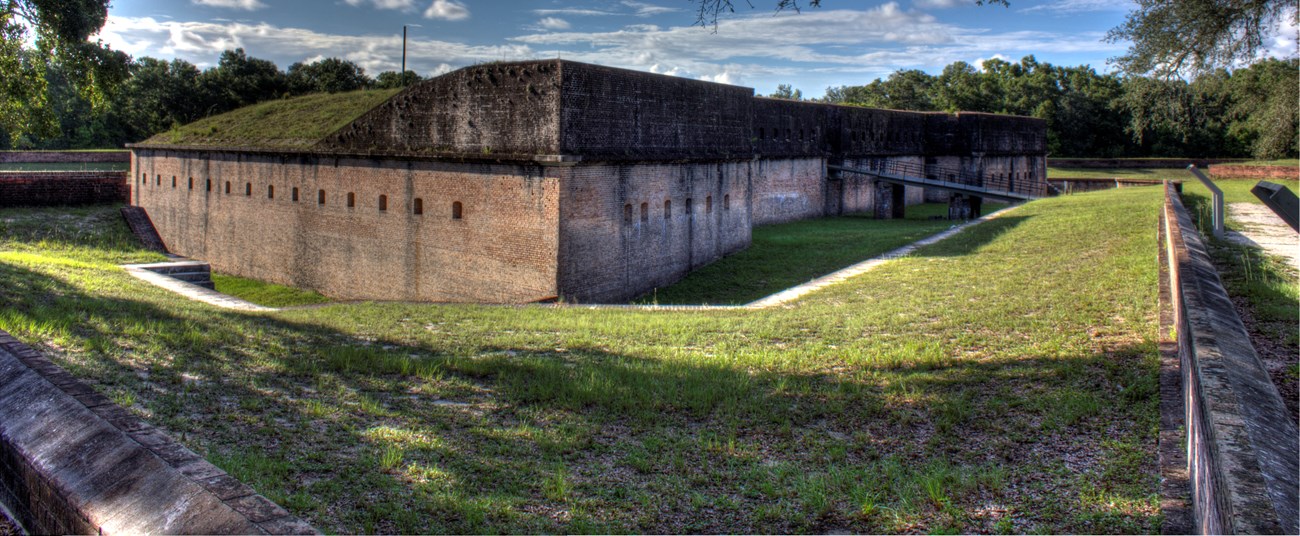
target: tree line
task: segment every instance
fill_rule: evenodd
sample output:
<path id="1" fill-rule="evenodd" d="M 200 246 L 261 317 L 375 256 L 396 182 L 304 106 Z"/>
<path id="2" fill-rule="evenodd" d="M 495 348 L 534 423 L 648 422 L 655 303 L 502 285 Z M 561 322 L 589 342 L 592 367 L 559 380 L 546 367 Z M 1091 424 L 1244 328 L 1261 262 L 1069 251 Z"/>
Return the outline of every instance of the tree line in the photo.
<path id="1" fill-rule="evenodd" d="M 29 101 L 19 115 L 30 118 L 19 132 L 6 132 L 0 125 L 0 149 L 83 149 L 119 147 L 199 119 L 263 101 L 314 93 L 405 87 L 422 79 L 417 73 L 386 71 L 373 78 L 353 62 L 337 58 L 327 58 L 309 63 L 298 62 L 282 72 L 272 61 L 248 56 L 242 48 L 223 52 L 216 66 L 201 70 L 187 61 L 176 59 L 169 61 L 148 57 L 125 61 L 126 72 L 121 81 L 96 94 L 88 94 L 77 82 L 77 66 L 58 61 L 49 61 L 44 66 L 44 95 Z M 104 105 L 96 105 L 95 98 L 104 99 Z"/>
<path id="2" fill-rule="evenodd" d="M 1300 60 L 1263 59 L 1239 70 L 1216 69 L 1201 73 L 1192 80 L 1098 73 L 1089 66 L 1059 67 L 1028 56 L 1016 63 L 996 59 L 985 61 L 981 69 L 962 61 L 950 64 L 937 76 L 917 70 L 901 70 L 865 85 L 829 87 L 820 102 L 915 111 L 970 111 L 1021 115 L 1044 119 L 1048 128 L 1048 149 L 1051 155 L 1077 157 L 1250 157 L 1271 159 L 1296 156 L 1300 117 Z M 783 84 L 772 97 L 799 98 L 799 91 Z"/>
<path id="3" fill-rule="evenodd" d="M 985 61 L 980 68 L 959 60 L 935 76 L 919 70 L 901 70 L 865 85 L 830 87 L 818 102 L 915 111 L 969 111 L 1023 115 L 1047 121 L 1048 149 L 1051 155 L 1079 157 L 1296 157 L 1297 146 L 1300 61 L 1268 59 L 1234 70 L 1219 69 L 1203 73 L 1192 80 L 1101 74 L 1087 66 L 1055 66 L 1028 56 L 1015 63 L 997 59 Z M 99 106 L 75 84 L 76 66 L 53 61 L 44 66 L 45 96 L 25 112 L 33 120 L 17 135 L 0 130 L 0 149 L 72 149 L 118 147 L 202 118 L 266 100 L 312 93 L 400 87 L 422 80 L 418 73 L 386 71 L 373 78 L 353 62 L 336 58 L 294 64 L 282 72 L 272 61 L 248 56 L 242 49 L 224 51 L 215 66 L 202 71 L 186 60 L 164 60 L 148 57 L 128 61 L 124 79 L 103 93 L 106 105 Z M 804 96 L 790 85 L 781 85 L 773 97 L 799 99 Z"/>

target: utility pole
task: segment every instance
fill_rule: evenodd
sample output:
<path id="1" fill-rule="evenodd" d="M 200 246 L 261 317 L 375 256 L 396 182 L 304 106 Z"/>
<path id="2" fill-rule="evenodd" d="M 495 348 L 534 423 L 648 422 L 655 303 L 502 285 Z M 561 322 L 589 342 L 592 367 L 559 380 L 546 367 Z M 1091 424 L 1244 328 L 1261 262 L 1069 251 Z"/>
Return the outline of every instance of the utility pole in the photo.
<path id="1" fill-rule="evenodd" d="M 405 76 L 406 68 L 407 44 L 407 25 L 403 25 L 403 38 L 402 61 L 401 82 L 404 87 L 406 84 L 406 80 Z"/>

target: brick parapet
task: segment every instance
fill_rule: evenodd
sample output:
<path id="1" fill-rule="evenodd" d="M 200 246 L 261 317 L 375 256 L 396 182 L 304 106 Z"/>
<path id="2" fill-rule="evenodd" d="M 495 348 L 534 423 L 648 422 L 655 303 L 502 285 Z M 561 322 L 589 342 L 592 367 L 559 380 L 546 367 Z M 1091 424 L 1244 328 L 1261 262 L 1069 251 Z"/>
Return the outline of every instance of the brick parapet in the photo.
<path id="1" fill-rule="evenodd" d="M 1297 429 L 1265 369 L 1212 264 L 1203 242 L 1172 184 L 1166 186 L 1166 203 L 1161 215 L 1165 223 L 1162 245 L 1167 251 L 1170 299 L 1177 339 L 1186 435 L 1194 530 L 1206 534 L 1252 533 L 1296 534 L 1300 527 L 1300 463 L 1297 452 Z"/>
<path id="2" fill-rule="evenodd" d="M 316 530 L 170 438 L 166 433 L 145 423 L 43 357 L 40 353 L 0 330 L 0 500 L 28 533 L 44 534 L 183 533 L 210 534 L 314 534 Z"/>
<path id="3" fill-rule="evenodd" d="M 124 203 L 131 197 L 126 171 L 65 171 L 25 172 L 0 172 L 0 207 L 77 205 L 100 203 Z"/>

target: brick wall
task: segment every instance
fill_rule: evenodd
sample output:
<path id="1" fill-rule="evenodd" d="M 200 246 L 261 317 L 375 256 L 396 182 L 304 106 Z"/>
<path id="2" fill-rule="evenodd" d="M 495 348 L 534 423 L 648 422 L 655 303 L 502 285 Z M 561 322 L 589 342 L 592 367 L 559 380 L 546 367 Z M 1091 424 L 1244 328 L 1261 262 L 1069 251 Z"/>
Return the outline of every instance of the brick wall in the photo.
<path id="1" fill-rule="evenodd" d="M 754 165 L 748 162 L 714 162 L 682 164 L 594 165 L 555 169 L 562 188 L 560 218 L 559 285 L 562 297 L 571 302 L 610 302 L 626 300 L 678 280 L 692 270 L 750 245 L 751 218 L 750 183 Z"/>
<path id="2" fill-rule="evenodd" d="M 1293 166 L 1257 166 L 1235 165 L 1209 165 L 1208 170 L 1209 174 L 1216 178 L 1242 178 L 1265 179 L 1295 179 L 1300 176 L 1300 170 Z"/>
<path id="3" fill-rule="evenodd" d="M 95 171 L 91 172 L 0 172 L 0 207 L 26 206 L 51 206 L 126 202 L 130 191 L 126 172 Z"/>
<path id="4" fill-rule="evenodd" d="M 645 160 L 701 157 L 710 159 L 748 157 L 753 153 L 749 137 L 752 96 L 752 89 L 748 88 L 574 62 L 561 62 L 563 84 L 561 114 L 561 152 L 589 159 L 620 159 Z"/>
<path id="5" fill-rule="evenodd" d="M 317 290 L 334 298 L 460 302 L 528 302 L 556 296 L 555 278 L 559 184 L 536 165 L 500 165 L 203 152 L 139 151 L 132 178 L 138 189 L 133 203 L 146 208 L 171 252 L 210 262 L 216 271 Z M 424 213 L 414 214 L 415 199 L 419 199 Z M 460 204 L 460 218 L 453 216 L 453 204 Z M 386 196 L 386 210 L 380 210 L 380 195 Z"/>
<path id="6" fill-rule="evenodd" d="M 500 63 L 468 67 L 415 85 L 382 104 L 322 142 L 319 149 L 372 154 L 466 154 L 478 156 L 560 155 L 559 141 L 560 61 Z"/>
<path id="7" fill-rule="evenodd" d="M 1165 251 L 1170 301 L 1163 303 L 1175 329 L 1181 392 L 1185 412 L 1182 418 L 1195 532 L 1206 534 L 1296 534 L 1300 526 L 1300 482 L 1300 456 L 1296 445 L 1297 427 L 1251 343 L 1250 338 L 1220 280 L 1203 242 L 1172 184 L 1166 185 L 1166 202 L 1161 214 L 1161 246 Z"/>

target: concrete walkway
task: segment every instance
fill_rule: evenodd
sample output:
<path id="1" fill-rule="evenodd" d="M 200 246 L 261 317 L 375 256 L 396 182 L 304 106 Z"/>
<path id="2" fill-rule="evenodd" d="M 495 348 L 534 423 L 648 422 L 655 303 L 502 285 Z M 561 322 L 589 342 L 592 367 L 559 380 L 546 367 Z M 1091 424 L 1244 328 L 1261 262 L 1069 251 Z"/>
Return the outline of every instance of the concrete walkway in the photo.
<path id="1" fill-rule="evenodd" d="M 656 311 L 703 311 L 712 310 L 765 309 L 787 305 L 811 293 L 869 271 L 891 260 L 907 256 L 919 248 L 944 240 L 980 223 L 1003 216 L 1016 209 L 1017 204 L 980 218 L 956 225 L 944 231 L 848 267 L 744 305 L 652 305 L 630 304 L 539 304 L 527 305 L 534 307 L 637 310 Z M 167 266 L 175 263 L 158 263 L 149 265 L 122 265 L 130 274 L 140 279 L 188 298 L 224 308 L 252 312 L 272 312 L 303 307 L 279 308 L 266 307 L 158 273 L 149 269 Z"/>
<path id="2" fill-rule="evenodd" d="M 1300 235 L 1265 205 L 1253 203 L 1233 203 L 1228 206 L 1229 216 L 1243 229 L 1239 232 L 1230 230 L 1224 235 L 1230 242 L 1257 247 L 1271 254 L 1285 258 L 1293 269 L 1300 273 Z"/>

